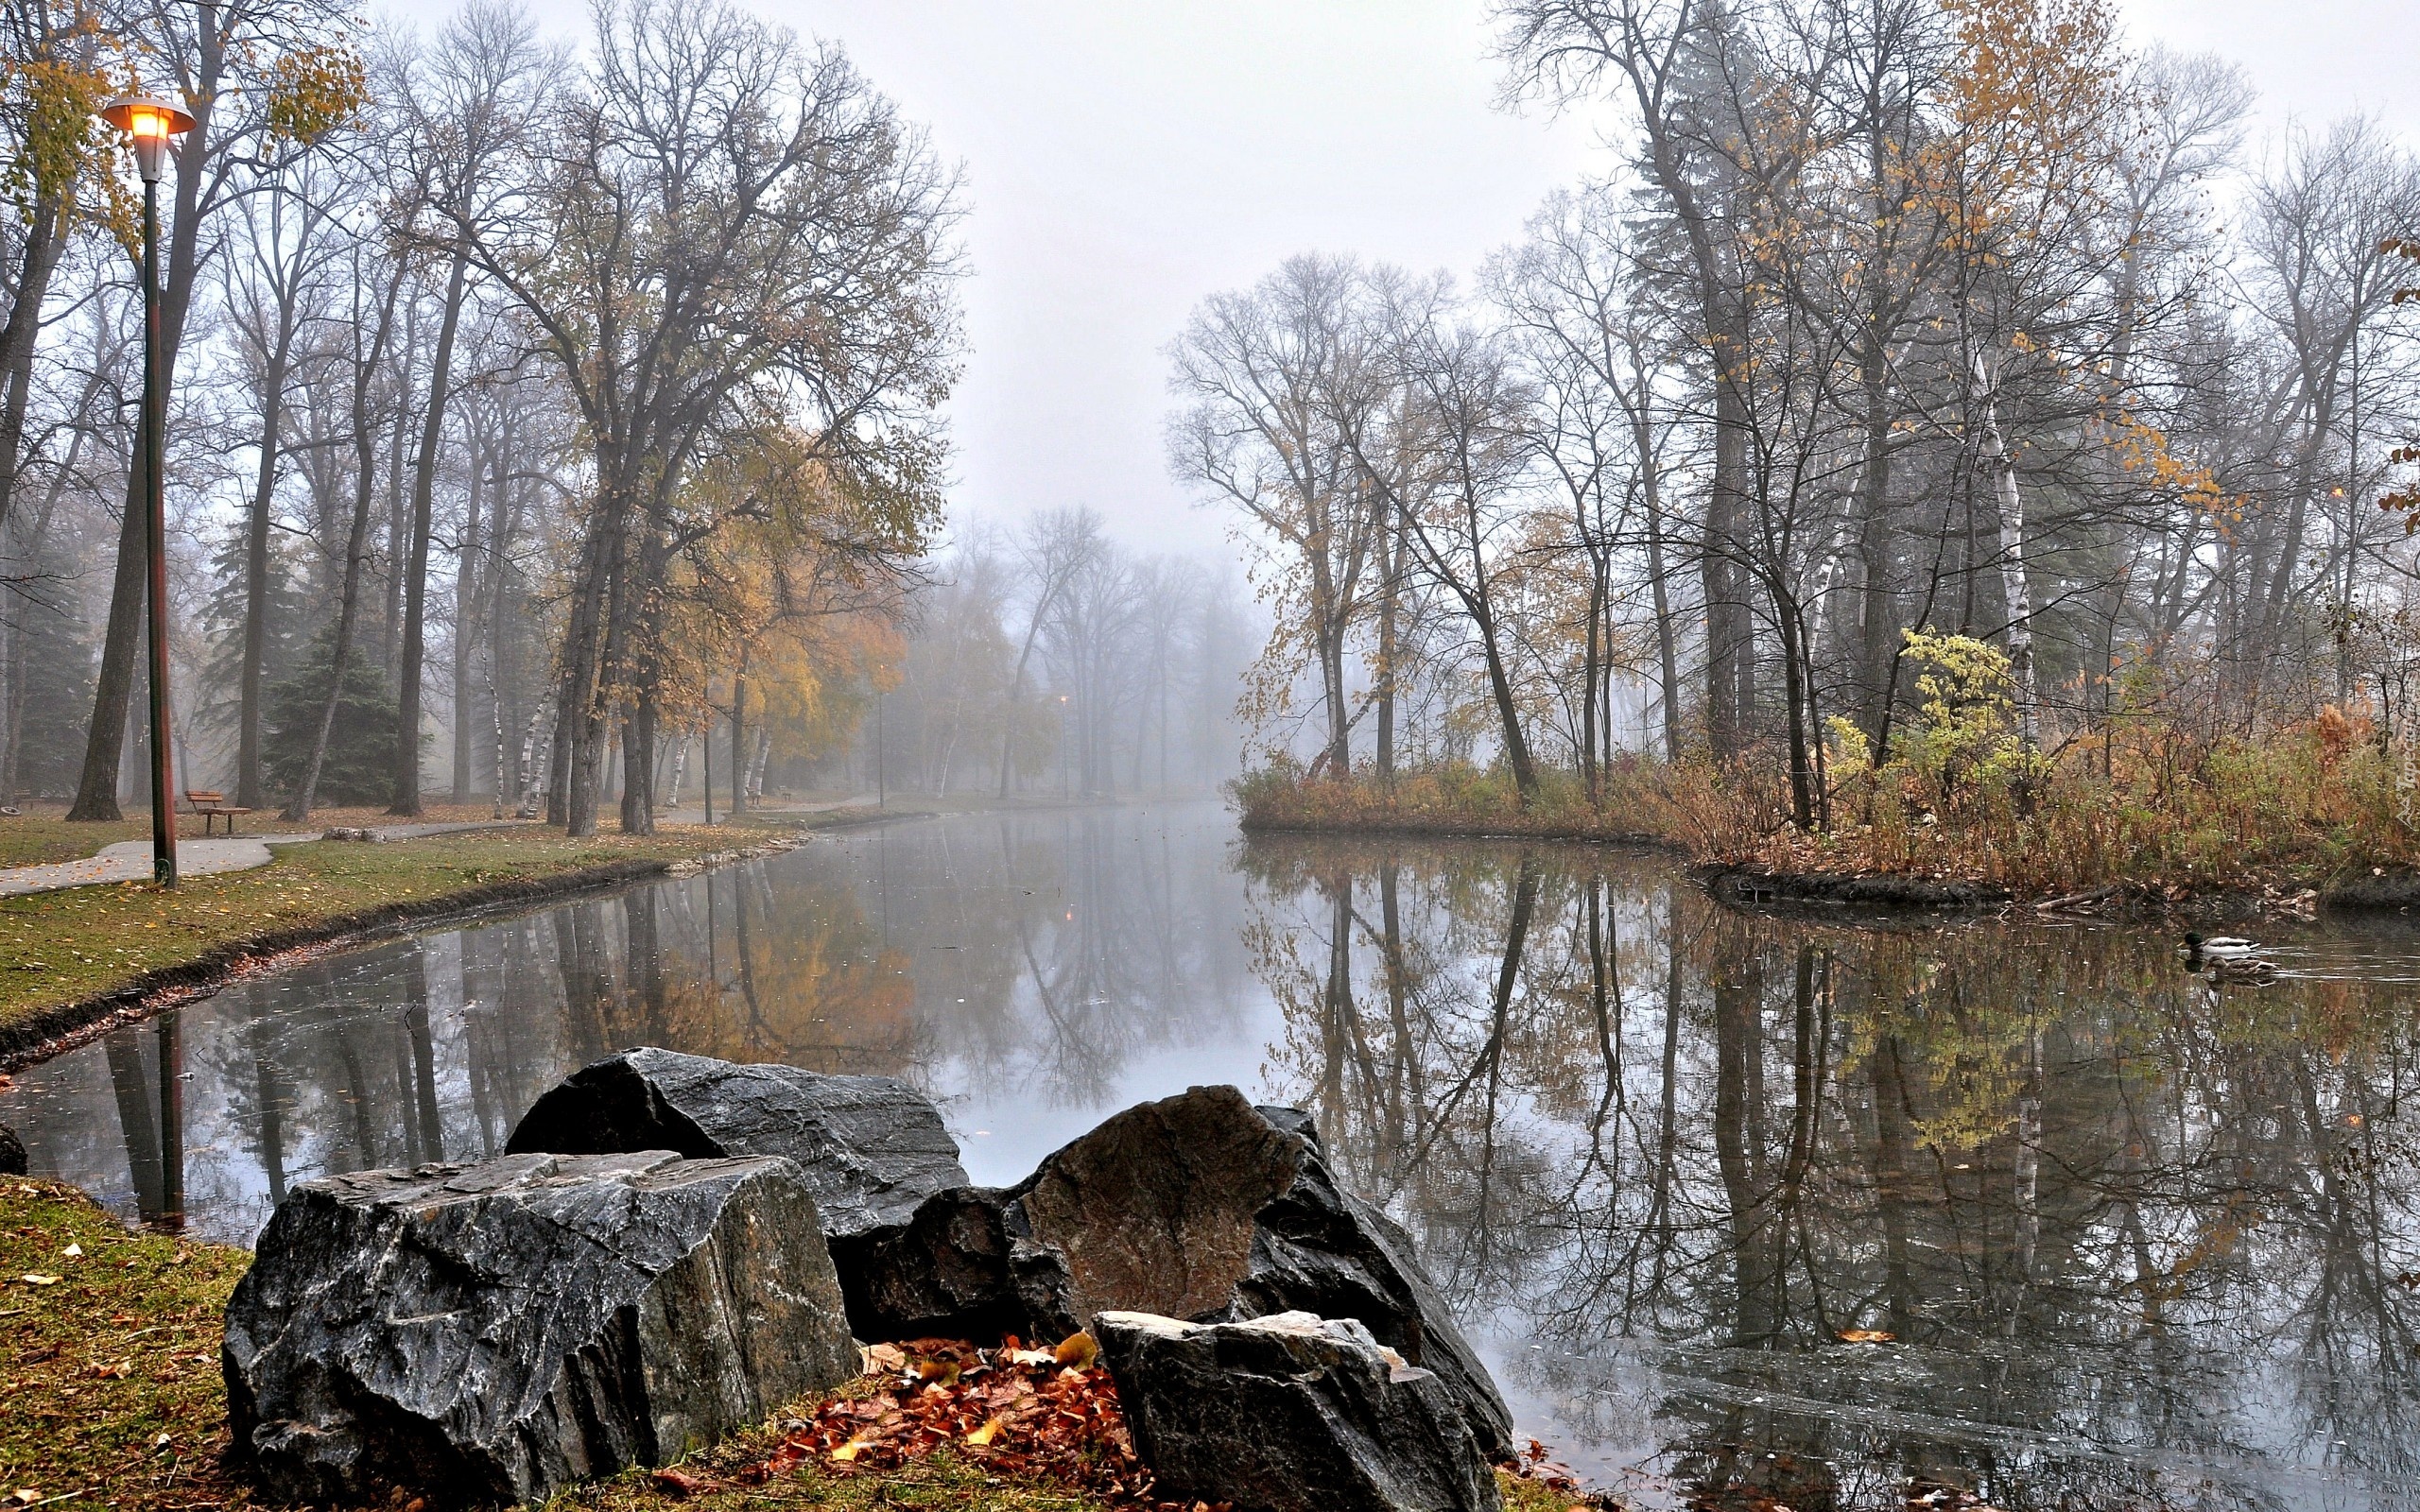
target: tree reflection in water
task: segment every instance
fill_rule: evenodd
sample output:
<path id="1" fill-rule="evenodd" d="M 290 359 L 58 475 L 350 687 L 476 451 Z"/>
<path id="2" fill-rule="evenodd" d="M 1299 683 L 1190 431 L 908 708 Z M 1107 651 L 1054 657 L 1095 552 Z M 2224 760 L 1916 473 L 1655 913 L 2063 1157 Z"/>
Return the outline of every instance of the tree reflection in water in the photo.
<path id="1" fill-rule="evenodd" d="M 1660 861 L 1584 850 L 1338 846 L 1253 845 L 1246 936 L 1286 1018 L 1277 1090 L 1313 1104 L 1353 1180 L 1407 1217 L 1451 1293 L 1541 1348 L 1516 1355 L 1515 1383 L 1577 1437 L 1620 1445 L 1709 1504 L 1897 1505 L 1911 1479 L 1973 1488 L 2000 1506 L 2411 1504 L 2420 1248 L 2414 1143 L 2397 1111 L 2415 1075 L 2411 988 L 2350 975 L 2220 991 L 2187 974 L 2167 942 L 2118 932 L 1977 927 L 1877 930 L 1750 919 L 1716 907 Z"/>
<path id="2" fill-rule="evenodd" d="M 78 1182 L 147 1223 L 190 1210 L 199 1234 L 247 1242 L 292 1183 L 332 1171 L 495 1154 L 527 1106 L 570 1069 L 635 1043 L 657 1043 L 716 1057 L 907 1075 L 971 1120 L 968 1137 L 1000 1143 L 1006 1180 L 1115 1106 L 1160 1092 L 1161 1067 L 1208 1041 L 1245 1041 L 1240 1005 L 1249 980 L 1232 922 L 1239 902 L 1217 811 L 1202 805 L 1200 820 L 1173 831 L 1147 811 L 1087 811 L 878 830 L 782 857 L 347 953 L 251 982 L 26 1072 L 0 1097 L 0 1120 L 23 1130 L 41 1169 Z M 183 1069 L 163 1081 L 163 1055 Z"/>
<path id="3" fill-rule="evenodd" d="M 2215 988 L 2185 973 L 2168 940 L 2112 931 L 1976 926 L 1876 931 L 1725 913 L 1657 857 L 1556 848 L 1236 842 L 1226 815 L 1206 806 L 994 816 L 878 829 L 767 861 L 373 946 L 245 984 L 20 1074 L 0 1102 L 37 1162 L 139 1218 L 245 1242 L 290 1185 L 334 1170 L 495 1153 L 527 1103 L 574 1066 L 633 1043 L 908 1077 L 940 1098 L 979 1179 L 1007 1180 L 1116 1107 L 1215 1080 L 1312 1107 L 1350 1181 L 1404 1218 L 1460 1308 L 1498 1342 L 1524 1425 L 1645 1495 L 1724 1507 L 1899 1506 L 1911 1479 L 1961 1485 L 2005 1507 L 2414 1505 L 2420 1155 L 2399 1108 L 2414 1081 L 2414 943 L 2405 927 L 2303 931 L 2272 987 Z"/>

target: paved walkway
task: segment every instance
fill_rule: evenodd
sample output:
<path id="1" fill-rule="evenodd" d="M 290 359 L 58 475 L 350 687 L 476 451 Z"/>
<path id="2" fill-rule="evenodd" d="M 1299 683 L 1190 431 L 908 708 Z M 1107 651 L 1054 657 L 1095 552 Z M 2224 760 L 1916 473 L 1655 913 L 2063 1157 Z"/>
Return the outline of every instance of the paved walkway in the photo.
<path id="1" fill-rule="evenodd" d="M 80 886 L 148 880 L 153 872 L 150 840 L 128 840 L 106 846 L 92 857 L 74 861 L 0 869 L 0 898 Z M 245 870 L 265 865 L 271 859 L 270 847 L 320 841 L 325 833 L 293 833 L 206 838 L 181 838 L 177 847 L 181 878 Z M 367 837 L 380 841 L 405 840 L 429 835 L 524 827 L 539 821 L 504 821 L 382 825 L 346 833 L 348 838 Z"/>
<path id="2" fill-rule="evenodd" d="M 845 799 L 802 802 L 780 801 L 748 810 L 750 814 L 763 816 L 804 816 L 854 807 L 873 807 L 876 795 L 868 793 Z M 659 810 L 656 816 L 659 823 L 691 825 L 704 823 L 702 804 L 692 801 L 675 809 Z M 724 795 L 718 786 L 715 813 L 718 822 L 727 822 L 730 816 L 723 800 Z M 695 797 L 693 782 L 690 796 Z"/>

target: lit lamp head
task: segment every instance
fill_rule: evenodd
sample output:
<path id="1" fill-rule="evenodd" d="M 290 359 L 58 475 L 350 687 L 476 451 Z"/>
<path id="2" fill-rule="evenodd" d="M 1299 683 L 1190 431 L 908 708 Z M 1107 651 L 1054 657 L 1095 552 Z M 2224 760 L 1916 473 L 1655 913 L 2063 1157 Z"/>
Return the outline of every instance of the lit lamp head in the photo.
<path id="1" fill-rule="evenodd" d="M 147 184 L 160 181 L 169 140 L 191 129 L 196 121 L 188 112 L 164 99 L 139 94 L 129 94 L 112 102 L 100 112 L 102 118 L 130 137 L 141 176 Z"/>

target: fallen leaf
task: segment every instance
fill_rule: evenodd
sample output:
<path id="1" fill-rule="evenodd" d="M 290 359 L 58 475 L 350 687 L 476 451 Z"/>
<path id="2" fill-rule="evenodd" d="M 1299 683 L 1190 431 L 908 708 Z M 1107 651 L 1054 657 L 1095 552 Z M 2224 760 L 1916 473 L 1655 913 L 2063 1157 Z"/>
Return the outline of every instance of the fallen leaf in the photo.
<path id="1" fill-rule="evenodd" d="M 976 1447 L 988 1446 L 1005 1425 L 1003 1418 L 995 1416 L 985 1420 L 981 1425 L 965 1435 L 965 1442 Z"/>
<path id="2" fill-rule="evenodd" d="M 48 1286 L 56 1284 L 62 1280 L 61 1276 L 54 1274 L 26 1273 L 18 1278 L 22 1282 L 32 1285 Z"/>
<path id="3" fill-rule="evenodd" d="M 905 1369 L 908 1358 L 904 1350 L 894 1344 L 877 1343 L 866 1348 L 862 1353 L 863 1374 L 895 1373 Z"/>
<path id="4" fill-rule="evenodd" d="M 676 1468 L 658 1469 L 651 1475 L 651 1483 L 657 1488 L 678 1499 L 684 1499 L 711 1488 L 710 1482 Z"/>
<path id="5" fill-rule="evenodd" d="M 72 1243 L 60 1252 L 65 1258 L 81 1258 L 84 1252 L 79 1244 Z"/>
<path id="6" fill-rule="evenodd" d="M 1894 1342 L 1896 1336 L 1890 1332 L 1871 1330 L 1849 1330 L 1841 1332 L 1838 1335 L 1841 1341 L 1853 1344 L 1875 1344 Z"/>
<path id="7" fill-rule="evenodd" d="M 1079 1331 L 1060 1342 L 1052 1351 L 1055 1362 L 1061 1366 L 1077 1370 L 1090 1369 L 1098 1360 L 1098 1349 L 1097 1342 L 1088 1332 Z"/>

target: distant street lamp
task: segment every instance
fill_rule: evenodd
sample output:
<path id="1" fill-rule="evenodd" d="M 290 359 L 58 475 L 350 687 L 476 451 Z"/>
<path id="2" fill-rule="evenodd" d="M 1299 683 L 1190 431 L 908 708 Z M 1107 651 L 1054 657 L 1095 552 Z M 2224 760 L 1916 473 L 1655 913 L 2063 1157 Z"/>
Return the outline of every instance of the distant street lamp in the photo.
<path id="1" fill-rule="evenodd" d="M 142 276 L 145 324 L 142 461 L 148 576 L 149 703 L 154 881 L 164 888 L 177 886 L 178 869 L 171 761 L 166 568 L 164 536 L 164 438 L 166 382 L 160 330 L 159 223 L 157 193 L 170 140 L 190 130 L 196 123 L 187 112 L 158 98 L 129 94 L 101 111 L 102 118 L 129 135 L 146 189 Z"/>

